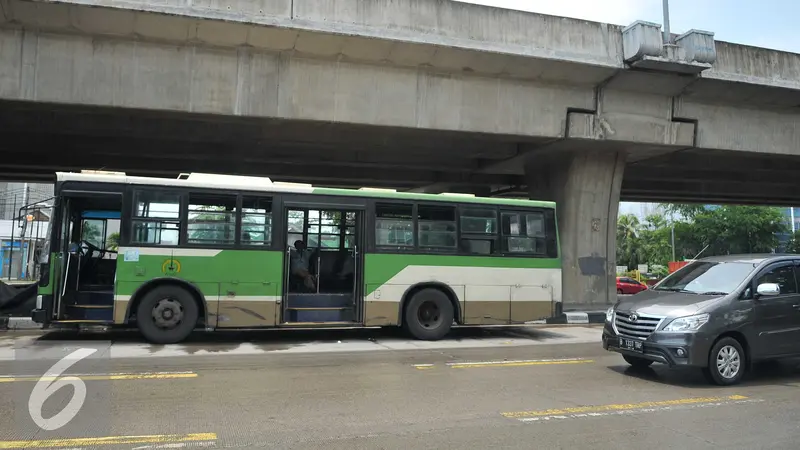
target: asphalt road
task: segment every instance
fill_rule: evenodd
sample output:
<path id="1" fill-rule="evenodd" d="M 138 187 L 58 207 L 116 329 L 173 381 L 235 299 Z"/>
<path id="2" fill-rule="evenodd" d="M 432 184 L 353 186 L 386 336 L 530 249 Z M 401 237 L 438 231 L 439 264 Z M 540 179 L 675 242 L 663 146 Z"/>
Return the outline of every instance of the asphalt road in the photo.
<path id="1" fill-rule="evenodd" d="M 631 370 L 618 355 L 602 351 L 597 327 L 531 327 L 511 330 L 463 330 L 439 344 L 419 343 L 381 332 L 280 333 L 249 335 L 198 336 L 182 348 L 156 356 L 132 356 L 142 344 L 130 335 L 1 335 L 0 348 L 14 348 L 17 357 L 0 362 L 0 411 L 10 412 L 0 415 L 0 448 L 117 448 L 248 447 L 278 449 L 619 449 L 797 449 L 800 436 L 800 367 L 793 361 L 761 367 L 740 386 L 725 388 L 709 386 L 698 372 L 661 369 Z M 29 398 L 39 376 L 59 357 L 81 347 L 99 350 L 66 371 L 82 375 L 87 391 L 86 400 L 74 419 L 61 428 L 47 432 L 34 424 L 29 413 Z M 44 403 L 43 417 L 49 417 L 68 404 L 72 387 L 60 390 Z"/>

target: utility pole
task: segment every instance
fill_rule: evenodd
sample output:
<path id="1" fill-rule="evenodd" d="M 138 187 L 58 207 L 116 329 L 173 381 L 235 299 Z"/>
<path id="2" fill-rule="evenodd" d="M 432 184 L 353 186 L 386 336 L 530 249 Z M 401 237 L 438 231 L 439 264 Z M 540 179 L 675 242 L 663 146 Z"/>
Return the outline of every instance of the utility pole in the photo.
<path id="1" fill-rule="evenodd" d="M 671 227 L 671 234 L 672 254 L 672 261 L 676 261 L 675 241 L 674 226 L 674 222 Z"/>
<path id="2" fill-rule="evenodd" d="M 669 17 L 669 0 L 662 0 L 663 14 L 663 44 L 670 44 L 671 42 L 670 22 Z"/>

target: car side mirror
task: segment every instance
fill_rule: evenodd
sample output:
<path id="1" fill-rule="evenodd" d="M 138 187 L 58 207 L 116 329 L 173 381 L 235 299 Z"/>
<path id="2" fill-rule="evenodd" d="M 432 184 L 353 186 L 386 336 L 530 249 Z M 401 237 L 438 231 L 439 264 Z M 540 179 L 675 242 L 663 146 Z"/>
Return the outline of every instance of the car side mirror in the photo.
<path id="1" fill-rule="evenodd" d="M 780 294 L 780 286 L 776 283 L 763 283 L 759 284 L 756 291 L 759 296 L 775 296 Z"/>

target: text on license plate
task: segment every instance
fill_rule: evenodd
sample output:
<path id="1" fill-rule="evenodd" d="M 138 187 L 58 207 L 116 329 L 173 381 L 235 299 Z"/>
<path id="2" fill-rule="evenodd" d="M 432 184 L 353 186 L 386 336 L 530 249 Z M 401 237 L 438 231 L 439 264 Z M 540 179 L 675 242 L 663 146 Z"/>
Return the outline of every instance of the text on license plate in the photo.
<path id="1" fill-rule="evenodd" d="M 641 352 L 643 351 L 643 347 L 642 342 L 634 339 L 619 338 L 619 347 L 623 349 L 636 351 Z"/>

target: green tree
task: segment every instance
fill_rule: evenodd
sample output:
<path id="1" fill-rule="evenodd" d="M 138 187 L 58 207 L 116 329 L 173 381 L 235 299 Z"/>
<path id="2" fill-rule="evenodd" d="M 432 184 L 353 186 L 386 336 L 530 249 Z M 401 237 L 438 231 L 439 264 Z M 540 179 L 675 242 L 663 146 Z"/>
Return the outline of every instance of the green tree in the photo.
<path id="1" fill-rule="evenodd" d="M 708 250 L 710 255 L 745 253 L 760 253 L 773 251 L 778 245 L 778 234 L 786 231 L 787 227 L 783 213 L 778 208 L 757 206 L 726 205 L 697 214 L 693 222 L 695 232 L 705 245 L 709 246 Z"/>
<path id="2" fill-rule="evenodd" d="M 632 214 L 619 216 L 617 223 L 617 264 L 630 268 L 634 267 L 640 262 L 641 248 L 639 237 L 640 223 L 637 217 Z"/>
<path id="3" fill-rule="evenodd" d="M 646 217 L 640 231 L 640 241 L 642 262 L 646 263 L 651 266 L 656 265 L 666 266 L 668 262 L 672 260 L 672 254 L 671 233 L 672 229 L 671 225 L 663 215 L 658 214 L 654 214 Z"/>
<path id="4" fill-rule="evenodd" d="M 110 250 L 116 251 L 118 249 L 119 245 L 120 238 L 120 234 L 119 232 L 115 232 L 108 235 L 106 243 L 106 247 Z"/>
<path id="5" fill-rule="evenodd" d="M 102 229 L 101 225 L 88 220 L 84 220 L 82 226 L 81 235 L 81 239 L 90 243 L 98 247 L 102 247 L 103 239 L 102 233 Z"/>
<path id="6" fill-rule="evenodd" d="M 788 253 L 800 253 L 800 230 L 796 230 L 795 232 L 791 234 L 787 243 L 785 251 Z"/>
<path id="7" fill-rule="evenodd" d="M 683 258 L 691 258 L 708 246 L 701 256 L 742 253 L 760 253 L 773 251 L 778 245 L 778 234 L 786 231 L 787 227 L 783 213 L 779 208 L 759 206 L 725 205 L 710 209 L 700 205 L 676 204 L 678 205 L 664 205 L 666 210 L 681 217 L 680 221 L 675 222 L 676 253 Z"/>

